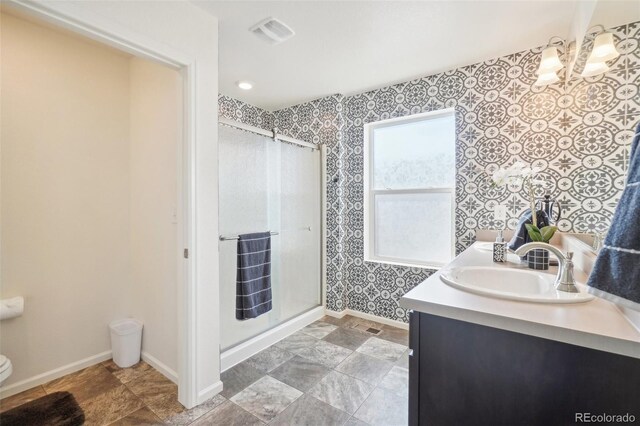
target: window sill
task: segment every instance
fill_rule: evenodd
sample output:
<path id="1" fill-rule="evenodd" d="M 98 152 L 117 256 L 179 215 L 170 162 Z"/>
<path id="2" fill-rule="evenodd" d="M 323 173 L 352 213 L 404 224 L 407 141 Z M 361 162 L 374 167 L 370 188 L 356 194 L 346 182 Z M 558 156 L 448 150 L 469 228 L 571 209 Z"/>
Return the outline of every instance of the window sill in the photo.
<path id="1" fill-rule="evenodd" d="M 365 257 L 364 261 L 371 263 L 385 264 L 395 266 L 414 268 L 426 269 L 435 270 L 439 270 L 446 266 L 445 264 L 424 264 L 405 262 L 398 260 L 394 260 L 375 258 L 369 258 Z"/>

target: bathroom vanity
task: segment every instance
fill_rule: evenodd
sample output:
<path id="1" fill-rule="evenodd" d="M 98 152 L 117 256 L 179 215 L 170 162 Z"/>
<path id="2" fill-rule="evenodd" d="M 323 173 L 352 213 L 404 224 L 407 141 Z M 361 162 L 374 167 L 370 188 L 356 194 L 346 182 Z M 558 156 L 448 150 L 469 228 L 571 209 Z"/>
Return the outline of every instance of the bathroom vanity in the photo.
<path id="1" fill-rule="evenodd" d="M 634 415 L 640 421 L 640 333 L 614 304 L 597 298 L 580 303 L 532 303 L 480 295 L 448 285 L 441 280 L 442 269 L 402 297 L 401 305 L 410 310 L 410 342 L 409 425 L 550 425 L 579 423 L 576 416 L 595 415 Z M 465 267 L 493 267 L 491 252 L 479 249 L 481 243 L 475 243 L 443 270 Z M 506 271 L 523 268 L 516 259 L 499 267 Z M 575 275 L 578 283 L 585 283 L 586 275 L 577 269 Z M 547 273 L 554 277 L 557 271 L 552 267 Z M 514 289 L 518 289 L 518 282 L 513 282 Z"/>

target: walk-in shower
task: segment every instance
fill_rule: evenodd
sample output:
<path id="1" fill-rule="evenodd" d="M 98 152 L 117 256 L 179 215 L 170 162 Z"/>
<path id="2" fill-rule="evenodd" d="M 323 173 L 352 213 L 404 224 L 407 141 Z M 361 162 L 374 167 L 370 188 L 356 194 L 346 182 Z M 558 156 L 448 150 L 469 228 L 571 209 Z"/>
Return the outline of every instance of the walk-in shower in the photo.
<path id="1" fill-rule="evenodd" d="M 224 352 L 256 339 L 264 333 L 278 327 L 322 305 L 322 150 L 312 144 L 289 142 L 266 136 L 270 132 L 222 119 L 219 129 L 219 240 L 221 316 L 221 348 Z M 272 231 L 272 267 L 271 272 L 273 307 L 271 311 L 254 319 L 240 321 L 236 319 L 235 308 L 237 235 L 242 233 Z M 245 350 L 244 355 L 261 349 L 259 344 L 256 350 Z M 223 362 L 223 369 L 236 361 Z"/>

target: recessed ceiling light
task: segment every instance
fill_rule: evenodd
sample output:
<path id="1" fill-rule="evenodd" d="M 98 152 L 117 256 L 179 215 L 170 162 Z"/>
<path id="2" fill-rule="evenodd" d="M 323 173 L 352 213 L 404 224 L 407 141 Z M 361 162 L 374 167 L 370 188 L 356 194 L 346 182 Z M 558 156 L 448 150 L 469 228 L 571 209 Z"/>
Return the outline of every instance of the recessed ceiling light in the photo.
<path id="1" fill-rule="evenodd" d="M 253 86 L 254 85 L 250 82 L 246 81 L 240 81 L 236 82 L 236 84 L 240 89 L 245 90 L 250 90 Z"/>

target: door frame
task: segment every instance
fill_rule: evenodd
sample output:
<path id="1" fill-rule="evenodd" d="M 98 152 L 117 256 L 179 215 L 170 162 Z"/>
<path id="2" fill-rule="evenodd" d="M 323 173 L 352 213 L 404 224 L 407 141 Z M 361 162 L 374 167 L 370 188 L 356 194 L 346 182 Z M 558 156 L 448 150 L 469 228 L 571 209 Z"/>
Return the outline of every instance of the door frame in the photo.
<path id="1" fill-rule="evenodd" d="M 74 12 L 62 3 L 58 5 L 30 0 L 6 0 L 2 3 L 11 9 L 110 46 L 138 57 L 147 59 L 179 71 L 183 79 L 183 119 L 181 145 L 177 176 L 178 180 L 177 209 L 179 222 L 176 255 L 178 270 L 177 278 L 178 334 L 177 348 L 178 352 L 178 399 L 185 407 L 190 408 L 201 403 L 222 390 L 222 384 L 219 380 L 203 390 L 199 389 L 197 373 L 198 360 L 197 331 L 198 318 L 197 313 L 198 287 L 196 281 L 196 258 L 193 254 L 197 234 L 196 225 L 196 172 L 195 168 L 196 136 L 196 103 L 197 83 L 196 61 L 193 56 L 146 37 L 123 26 L 113 20 L 98 16 L 91 16 L 91 20 L 84 21 L 74 17 Z"/>

